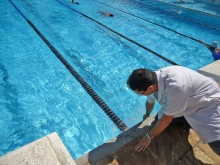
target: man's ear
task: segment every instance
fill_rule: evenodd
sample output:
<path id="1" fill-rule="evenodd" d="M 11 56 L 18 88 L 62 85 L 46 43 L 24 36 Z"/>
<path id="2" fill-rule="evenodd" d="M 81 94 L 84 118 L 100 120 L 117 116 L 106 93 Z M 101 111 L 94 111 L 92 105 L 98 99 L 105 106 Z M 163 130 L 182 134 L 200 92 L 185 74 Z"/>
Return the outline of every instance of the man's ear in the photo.
<path id="1" fill-rule="evenodd" d="M 147 90 L 152 91 L 153 90 L 153 86 L 152 85 L 148 87 Z"/>
<path id="2" fill-rule="evenodd" d="M 154 84 L 152 85 L 147 88 L 149 91 L 153 91 L 153 92 L 158 90 L 158 88 L 157 84 Z"/>

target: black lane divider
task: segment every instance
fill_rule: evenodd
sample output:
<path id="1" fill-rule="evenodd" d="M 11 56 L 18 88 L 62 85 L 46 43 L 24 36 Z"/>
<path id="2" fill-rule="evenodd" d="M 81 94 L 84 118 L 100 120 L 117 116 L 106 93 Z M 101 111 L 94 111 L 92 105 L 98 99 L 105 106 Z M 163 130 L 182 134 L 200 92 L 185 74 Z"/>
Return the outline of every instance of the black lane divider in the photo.
<path id="1" fill-rule="evenodd" d="M 146 50 L 157 56 L 162 59 L 173 65 L 178 65 L 178 64 L 170 60 L 165 57 L 164 57 L 156 52 L 155 52 L 152 50 L 131 39 L 119 33 L 105 25 L 86 15 L 66 5 L 58 0 L 56 0 L 56 1 L 70 9 L 89 19 L 97 23 L 102 26 L 118 35 L 127 40 Z"/>
<path id="2" fill-rule="evenodd" d="M 121 131 L 125 131 L 128 128 L 120 119 L 108 106 L 96 93 L 89 85 L 75 70 L 64 58 L 58 51 L 43 35 L 28 18 L 22 13 L 14 3 L 10 0 L 9 0 L 10 2 L 15 8 L 22 16 L 35 31 L 47 45 L 56 56 L 65 66 L 70 72 L 78 81 L 83 87 L 87 92 L 93 99 L 103 110 L 115 124 Z"/>
<path id="3" fill-rule="evenodd" d="M 169 12 L 165 11 L 161 9 L 155 8 L 157 7 L 152 7 L 152 6 L 142 2 L 136 1 L 135 2 L 137 3 L 148 6 L 150 8 L 156 11 L 158 11 L 167 15 L 171 15 L 171 16 L 185 20 L 196 23 L 197 24 L 211 28 L 216 30 L 220 31 L 220 29 L 212 26 L 208 25 L 195 21 L 191 19 L 189 19 L 182 17 L 176 15 Z"/>
<path id="4" fill-rule="evenodd" d="M 208 15 L 215 17 L 216 17 L 220 18 L 220 16 L 219 15 L 215 15 L 210 13 L 205 12 L 194 9 L 193 9 L 186 7 L 181 6 L 174 4 L 169 3 L 161 1 L 158 0 L 158 2 L 170 5 L 177 7 L 183 8 L 184 9 L 193 11 Z M 183 4 L 184 4 L 184 3 L 183 2 Z"/>
<path id="5" fill-rule="evenodd" d="M 178 32 L 170 28 L 168 28 L 159 24 L 153 22 L 146 19 L 130 13 L 117 8 L 111 6 L 104 3 L 100 2 L 96 0 L 92 0 L 96 2 L 104 5 L 117 10 L 125 13 L 135 17 L 143 20 L 150 23 L 158 26 L 173 32 L 180 35 L 193 40 L 197 42 L 202 43 L 200 40 L 194 38 L 184 34 Z M 210 46 L 212 45 L 206 44 Z"/>

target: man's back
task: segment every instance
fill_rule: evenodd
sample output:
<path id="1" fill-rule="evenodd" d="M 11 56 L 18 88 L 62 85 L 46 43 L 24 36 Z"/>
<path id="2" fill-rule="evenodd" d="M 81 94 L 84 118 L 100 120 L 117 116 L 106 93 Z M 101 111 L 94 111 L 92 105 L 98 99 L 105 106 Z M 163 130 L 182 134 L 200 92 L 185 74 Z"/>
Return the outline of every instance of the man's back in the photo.
<path id="1" fill-rule="evenodd" d="M 218 140 L 217 138 L 220 134 L 214 130 L 219 129 L 220 125 L 220 89 L 218 85 L 212 78 L 206 77 L 192 70 L 179 66 L 170 66 L 156 71 L 158 79 L 158 83 L 159 89 L 158 91 L 159 95 L 159 101 L 162 107 L 162 108 L 159 114 L 163 113 L 169 116 L 173 115 L 178 117 L 183 115 L 190 125 L 194 128 L 201 138 L 204 143 L 207 143 L 211 141 Z M 212 132 L 208 134 L 207 132 Z"/>
<path id="2" fill-rule="evenodd" d="M 220 92 L 216 92 L 219 90 L 219 87 L 215 81 L 211 78 L 202 75 L 197 72 L 187 68 L 179 66 L 169 66 L 156 71 L 158 79 L 159 90 L 159 101 L 163 108 L 165 113 L 168 115 L 175 115 L 179 113 L 186 115 L 192 113 L 203 106 L 208 102 L 205 98 L 209 96 L 213 95 L 217 93 L 218 97 L 220 97 Z M 161 94 L 161 100 L 160 98 Z"/>

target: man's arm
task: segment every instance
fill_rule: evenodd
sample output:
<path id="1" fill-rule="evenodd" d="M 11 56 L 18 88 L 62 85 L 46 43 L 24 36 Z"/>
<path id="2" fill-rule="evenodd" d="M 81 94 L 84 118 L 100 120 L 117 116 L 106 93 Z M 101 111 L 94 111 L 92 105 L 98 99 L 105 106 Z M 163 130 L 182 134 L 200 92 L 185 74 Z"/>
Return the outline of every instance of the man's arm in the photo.
<path id="1" fill-rule="evenodd" d="M 164 130 L 165 130 L 165 129 L 171 122 L 174 116 L 170 116 L 163 114 L 162 118 L 158 120 L 158 121 L 152 129 L 148 132 L 152 139 L 159 134 Z"/>
<path id="2" fill-rule="evenodd" d="M 150 114 L 152 111 L 154 107 L 155 102 L 151 103 L 150 104 L 147 100 L 145 104 L 146 108 L 146 114 L 143 115 L 143 120 L 145 120 L 148 116 L 149 118 Z"/>
<path id="3" fill-rule="evenodd" d="M 144 151 L 150 143 L 152 139 L 162 132 L 171 122 L 174 116 L 168 116 L 164 114 L 163 114 L 162 118 L 158 120 L 154 127 L 147 133 L 150 135 L 151 139 L 148 139 L 145 135 L 141 140 L 135 147 L 135 151 L 141 152 L 139 151 Z"/>

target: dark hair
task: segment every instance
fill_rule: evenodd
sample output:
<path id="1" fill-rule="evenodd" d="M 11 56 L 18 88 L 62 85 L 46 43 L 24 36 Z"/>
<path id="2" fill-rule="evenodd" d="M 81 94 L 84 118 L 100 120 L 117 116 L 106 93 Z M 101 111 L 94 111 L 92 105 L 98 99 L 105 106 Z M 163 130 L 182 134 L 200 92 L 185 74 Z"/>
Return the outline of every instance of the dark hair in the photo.
<path id="1" fill-rule="evenodd" d="M 110 13 L 110 17 L 114 17 L 114 15 Z"/>
<path id="2" fill-rule="evenodd" d="M 130 88 L 134 91 L 143 91 L 147 90 L 148 87 L 154 84 L 157 84 L 157 78 L 156 73 L 148 69 L 142 68 L 134 70 L 130 76 L 129 76 L 127 80 L 127 84 L 129 87 Z"/>

